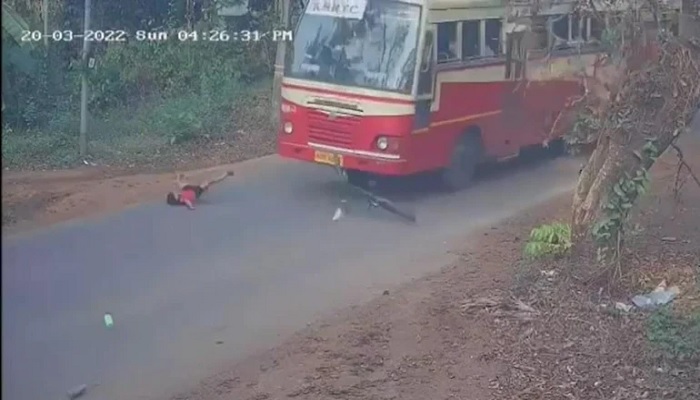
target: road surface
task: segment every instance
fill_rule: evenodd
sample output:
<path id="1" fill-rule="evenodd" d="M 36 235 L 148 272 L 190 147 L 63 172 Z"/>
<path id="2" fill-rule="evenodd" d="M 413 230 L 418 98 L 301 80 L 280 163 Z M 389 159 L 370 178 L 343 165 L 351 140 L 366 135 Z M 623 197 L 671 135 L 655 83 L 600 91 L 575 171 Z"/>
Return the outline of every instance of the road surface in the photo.
<path id="1" fill-rule="evenodd" d="M 454 195 L 437 193 L 401 195 L 401 201 L 416 210 L 419 220 L 415 227 L 353 201 L 351 215 L 335 222 L 330 220 L 338 203 L 339 182 L 333 170 L 269 157 L 242 164 L 235 177 L 215 190 L 196 211 L 150 203 L 112 216 L 63 224 L 38 233 L 3 239 L 2 264 L 2 395 L 4 400 L 61 399 L 69 388 L 82 384 L 91 385 L 84 399 L 121 400 L 160 399 L 194 384 L 227 363 L 273 345 L 315 319 L 341 307 L 362 302 L 386 289 L 439 269 L 453 257 L 447 251 L 473 228 L 499 220 L 573 187 L 580 160 L 560 159 L 533 166 L 508 168 L 490 176 L 468 191 Z M 105 312 L 112 313 L 115 323 L 110 330 L 102 323 Z"/>

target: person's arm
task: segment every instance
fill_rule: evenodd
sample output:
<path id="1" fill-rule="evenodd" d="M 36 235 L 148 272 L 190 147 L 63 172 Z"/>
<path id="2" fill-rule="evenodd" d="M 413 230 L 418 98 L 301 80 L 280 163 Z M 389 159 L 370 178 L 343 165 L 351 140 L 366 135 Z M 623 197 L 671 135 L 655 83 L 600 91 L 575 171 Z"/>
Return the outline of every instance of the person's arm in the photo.
<path id="1" fill-rule="evenodd" d="M 184 180 L 185 177 L 184 174 L 180 173 L 178 174 L 177 174 L 175 182 L 177 186 L 178 190 L 182 190 L 187 184 Z"/>
<path id="2" fill-rule="evenodd" d="M 190 210 L 194 210 L 195 208 L 191 201 L 186 199 L 183 199 L 182 201 L 186 207 Z"/>

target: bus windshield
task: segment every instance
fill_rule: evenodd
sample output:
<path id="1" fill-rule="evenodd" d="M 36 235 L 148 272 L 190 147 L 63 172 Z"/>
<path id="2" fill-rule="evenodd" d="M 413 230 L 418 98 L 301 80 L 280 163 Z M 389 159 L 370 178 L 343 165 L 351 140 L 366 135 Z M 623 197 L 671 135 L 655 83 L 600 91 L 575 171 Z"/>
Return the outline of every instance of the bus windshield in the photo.
<path id="1" fill-rule="evenodd" d="M 310 0 L 299 22 L 294 40 L 289 48 L 285 62 L 285 76 L 322 82 L 406 93 L 412 91 L 419 33 L 420 11 L 419 6 L 392 0 L 348 0 L 353 6 L 337 6 L 338 0 Z"/>

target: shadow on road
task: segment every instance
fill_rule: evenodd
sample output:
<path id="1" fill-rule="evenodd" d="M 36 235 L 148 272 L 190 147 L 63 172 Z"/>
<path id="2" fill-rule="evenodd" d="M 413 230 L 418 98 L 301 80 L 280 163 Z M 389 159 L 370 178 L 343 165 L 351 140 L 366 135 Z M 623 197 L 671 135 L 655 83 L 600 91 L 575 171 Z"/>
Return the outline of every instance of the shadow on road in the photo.
<path id="1" fill-rule="evenodd" d="M 375 194 L 388 199 L 403 211 L 414 213 L 417 203 L 430 199 L 432 200 L 456 195 L 445 190 L 441 184 L 440 173 L 432 172 L 408 177 L 392 178 L 377 178 L 369 189 Z M 543 167 L 559 158 L 546 150 L 531 150 L 519 157 L 507 162 L 485 164 L 478 169 L 473 187 L 461 192 L 466 192 L 485 183 L 496 183 L 501 180 L 510 179 L 516 174 L 534 170 Z M 367 198 L 360 192 L 347 185 L 339 175 L 336 179 L 322 182 L 317 188 L 322 194 L 338 204 L 348 208 L 355 216 L 384 219 L 395 217 L 381 210 L 375 211 L 369 209 Z"/>
<path id="2" fill-rule="evenodd" d="M 406 177 L 377 178 L 371 190 L 378 195 L 387 197 L 398 202 L 407 202 L 420 200 L 426 197 L 445 195 L 451 195 L 441 184 L 440 173 L 432 172 Z M 511 177 L 517 173 L 536 169 L 554 161 L 558 158 L 544 151 L 532 151 L 527 154 L 507 162 L 485 164 L 478 169 L 475 179 L 474 186 L 478 186 L 483 182 L 494 182 Z M 335 181 L 328 181 L 322 185 L 326 186 L 322 191 L 330 193 L 342 191 L 345 184 L 340 177 Z M 362 197 L 361 195 L 351 197 Z"/>

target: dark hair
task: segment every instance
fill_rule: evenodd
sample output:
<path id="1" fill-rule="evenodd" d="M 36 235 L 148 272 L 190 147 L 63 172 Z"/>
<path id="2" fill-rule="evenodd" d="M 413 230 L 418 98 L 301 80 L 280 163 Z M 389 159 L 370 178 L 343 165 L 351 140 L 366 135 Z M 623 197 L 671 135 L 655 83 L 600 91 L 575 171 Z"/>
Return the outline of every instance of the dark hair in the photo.
<path id="1" fill-rule="evenodd" d="M 169 192 L 167 195 L 166 200 L 167 204 L 172 205 L 180 205 L 180 201 L 179 203 L 177 196 L 172 192 Z"/>

